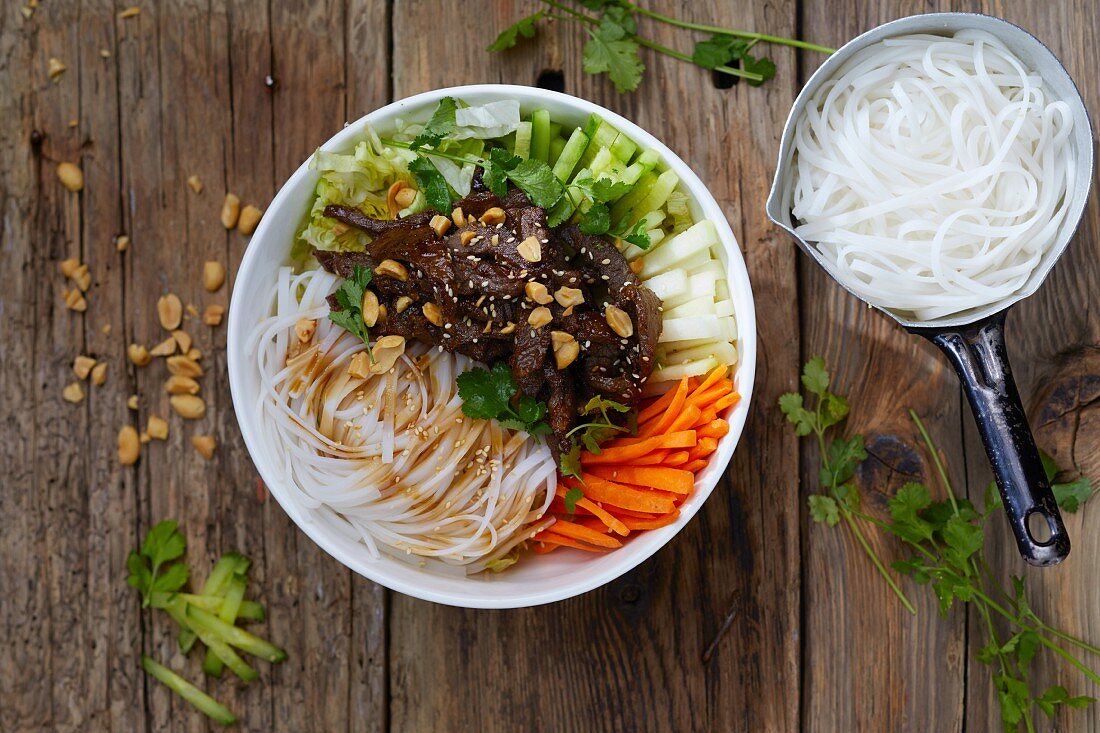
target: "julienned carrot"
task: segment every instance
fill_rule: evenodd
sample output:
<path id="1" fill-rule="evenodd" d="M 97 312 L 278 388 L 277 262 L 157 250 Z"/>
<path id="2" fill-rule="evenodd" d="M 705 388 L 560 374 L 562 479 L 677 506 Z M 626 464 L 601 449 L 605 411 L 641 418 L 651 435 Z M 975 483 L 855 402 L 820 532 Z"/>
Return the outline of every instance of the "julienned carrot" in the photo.
<path id="1" fill-rule="evenodd" d="M 533 539 L 537 542 L 564 546 L 591 552 L 606 552 L 608 548 L 590 545 L 586 543 L 580 542 L 563 535 L 552 532 L 548 530 L 544 530 L 536 535 Z"/>
<path id="2" fill-rule="evenodd" d="M 654 435 L 647 439 L 626 445 L 622 445 L 615 441 L 611 441 L 598 455 L 586 453 L 582 453 L 581 460 L 582 465 L 614 464 L 631 463 L 636 459 L 658 449 L 682 449 L 695 447 L 698 441 L 694 430 L 685 430 L 672 433 Z"/>
<path id="3" fill-rule="evenodd" d="M 718 439 L 729 433 L 729 423 L 723 419 L 714 419 L 704 426 L 696 428 L 697 436 L 701 439 L 706 437 Z"/>
<path id="4" fill-rule="evenodd" d="M 700 459 L 691 461 L 679 467 L 685 470 L 694 473 L 706 467 L 707 463 L 706 459 Z"/>
<path id="5" fill-rule="evenodd" d="M 667 467 L 672 467 L 681 465 L 691 460 L 689 451 L 686 450 L 680 451 L 671 452 L 662 463 L 661 465 Z"/>
<path id="6" fill-rule="evenodd" d="M 626 518 L 651 519 L 661 515 L 651 512 L 642 512 L 609 505 L 608 509 L 615 517 L 625 520 Z"/>
<path id="7" fill-rule="evenodd" d="M 592 474 L 584 473 L 582 477 L 584 481 L 583 491 L 586 498 L 601 504 L 632 510 L 662 514 L 671 511 L 674 505 L 672 499 L 655 491 L 636 489 L 603 479 Z"/>
<path id="8" fill-rule="evenodd" d="M 694 487 L 694 476 L 688 471 L 673 468 L 661 467 L 632 466 L 598 467 L 593 467 L 592 473 L 602 478 L 612 481 L 664 490 L 679 494 L 690 494 Z"/>
<path id="9" fill-rule="evenodd" d="M 731 393 L 718 399 L 714 404 L 716 411 L 721 411 L 739 402 L 740 400 L 740 394 L 736 392 L 731 392 Z"/>
<path id="10" fill-rule="evenodd" d="M 728 366 L 724 365 L 720 365 L 711 371 L 701 383 L 691 393 L 693 397 L 703 393 L 724 378 L 728 370 Z"/>
<path id="11" fill-rule="evenodd" d="M 535 542 L 534 551 L 537 555 L 543 555 L 552 552 L 562 546 L 564 546 L 556 543 L 543 541 Z M 584 547 L 579 549 L 585 549 Z"/>
<path id="12" fill-rule="evenodd" d="M 693 405 L 685 404 L 681 412 L 661 433 L 672 433 L 693 428 L 699 421 L 702 414 L 700 408 Z M 653 435 L 644 435 L 639 431 L 639 437 L 629 437 L 619 438 L 616 443 L 619 445 L 628 445 L 640 442 Z"/>
<path id="13" fill-rule="evenodd" d="M 717 417 L 716 411 L 712 408 L 707 408 L 701 415 L 695 425 L 690 426 L 696 428 L 707 425 L 714 421 Z"/>
<path id="14" fill-rule="evenodd" d="M 646 455 L 640 457 L 631 462 L 634 465 L 658 465 L 672 452 L 667 450 L 658 450 Z"/>
<path id="15" fill-rule="evenodd" d="M 628 519 L 623 521 L 630 530 L 641 530 L 654 529 L 665 526 L 672 523 L 678 519 L 680 514 L 678 509 L 674 509 L 673 511 L 653 519 Z"/>
<path id="16" fill-rule="evenodd" d="M 719 399 L 729 394 L 732 390 L 732 383 L 727 380 L 722 380 L 723 383 L 711 388 L 706 392 L 695 395 L 689 395 L 685 403 L 699 405 L 710 405 Z"/>
<path id="17" fill-rule="evenodd" d="M 704 458 L 714 452 L 717 446 L 717 439 L 707 437 L 699 440 L 698 444 L 689 452 L 689 460 L 696 460 Z"/>
<path id="18" fill-rule="evenodd" d="M 663 395 L 655 400 L 643 409 L 639 411 L 637 418 L 640 425 L 662 414 L 673 400 L 679 388 L 675 389 L 670 389 Z M 686 393 L 690 386 L 688 378 L 684 376 L 679 383 L 683 387 Z"/>
<path id="19" fill-rule="evenodd" d="M 669 427 L 681 413 L 688 394 L 688 384 L 685 380 L 681 380 L 670 403 L 664 412 L 660 416 L 639 425 L 638 436 L 643 438 L 661 434 L 667 432 Z"/>
<path id="20" fill-rule="evenodd" d="M 593 515 L 609 529 L 622 536 L 628 535 L 628 530 L 623 523 L 600 506 L 587 498 L 582 498 L 575 501 L 574 506 L 577 514 L 583 513 Z M 556 490 L 555 502 L 560 499 L 564 500 L 567 491 L 566 487 L 559 485 Z M 563 501 L 563 511 L 557 513 L 566 513 Z"/>
<path id="21" fill-rule="evenodd" d="M 562 519 L 558 519 L 547 531 L 589 543 L 593 545 L 615 549 L 623 545 L 620 541 L 601 532 L 589 528 L 583 525 Z"/>

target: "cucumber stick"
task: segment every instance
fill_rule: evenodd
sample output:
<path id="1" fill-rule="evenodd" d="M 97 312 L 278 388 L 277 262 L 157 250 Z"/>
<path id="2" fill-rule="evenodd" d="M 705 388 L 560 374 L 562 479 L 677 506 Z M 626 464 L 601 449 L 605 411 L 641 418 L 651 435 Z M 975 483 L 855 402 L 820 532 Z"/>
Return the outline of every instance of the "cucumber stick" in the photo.
<path id="1" fill-rule="evenodd" d="M 549 154 L 551 135 L 550 111 L 544 109 L 534 110 L 531 116 L 531 131 L 530 158 L 544 162 L 549 161 Z"/>
<path id="2" fill-rule="evenodd" d="M 596 132 L 603 121 L 597 113 L 590 113 L 589 117 L 587 118 L 582 130 L 586 137 L 590 139 L 596 134 Z"/>
<path id="3" fill-rule="evenodd" d="M 237 719 L 226 707 L 171 670 L 158 663 L 150 657 L 142 655 L 142 668 L 155 679 L 166 686 L 208 717 L 221 725 L 226 726 L 234 724 Z"/>
<path id="4" fill-rule="evenodd" d="M 658 176 L 652 172 L 646 172 L 638 179 L 633 189 L 616 201 L 611 210 L 611 221 L 616 224 L 627 217 L 637 204 L 641 202 L 649 193 L 657 182 Z"/>
<path id="5" fill-rule="evenodd" d="M 245 577 L 241 575 L 234 575 L 227 585 L 224 601 L 218 615 L 221 620 L 231 624 L 235 624 L 240 610 L 247 584 Z M 221 677 L 223 664 L 222 659 L 209 647 L 203 664 L 204 673 L 216 677 Z"/>
<path id="6" fill-rule="evenodd" d="M 287 658 L 286 652 L 280 648 L 238 627 L 229 624 L 209 612 L 193 607 L 187 607 L 187 621 L 198 631 L 204 631 L 245 652 L 272 662 L 280 662 Z"/>
<path id="7" fill-rule="evenodd" d="M 560 156 L 566 144 L 566 139 L 560 136 L 551 138 L 547 163 L 553 166 Z"/>
<path id="8" fill-rule="evenodd" d="M 521 158 L 526 159 L 531 157 L 532 130 L 533 126 L 531 122 L 527 121 L 523 121 L 518 124 L 514 134 L 514 154 Z"/>
<path id="9" fill-rule="evenodd" d="M 637 144 L 623 133 L 619 133 L 610 148 L 612 153 L 616 158 L 625 162 L 629 162 L 637 150 Z"/>
<path id="10" fill-rule="evenodd" d="M 642 200 L 633 207 L 630 213 L 629 221 L 632 225 L 645 214 L 649 212 L 663 207 L 679 182 L 679 178 L 672 170 L 661 173 L 648 193 Z"/>
<path id="11" fill-rule="evenodd" d="M 239 677 L 243 681 L 247 683 L 253 681 L 258 678 L 258 673 L 249 665 L 220 637 L 204 628 L 200 628 L 192 623 L 192 612 L 196 610 L 194 606 L 187 606 L 181 601 L 176 601 L 165 609 L 173 619 L 183 628 L 191 630 L 203 644 Z M 206 666 L 204 662 L 204 671 Z"/>
<path id="12" fill-rule="evenodd" d="M 201 596 L 223 596 L 227 582 L 235 574 L 242 574 L 246 573 L 251 563 L 249 559 L 237 553 L 230 552 L 222 556 L 217 562 L 204 583 L 200 591 Z M 186 655 L 194 645 L 196 638 L 194 631 L 184 624 L 180 634 L 179 643 L 181 652 Z"/>
<path id="13" fill-rule="evenodd" d="M 569 181 L 572 173 L 588 144 L 589 138 L 579 129 L 573 132 L 553 166 L 553 173 L 560 182 L 565 183 Z"/>
<path id="14" fill-rule="evenodd" d="M 553 140 L 552 139 L 556 137 L 562 136 L 563 126 L 559 123 L 551 121 L 549 124 L 549 139 Z"/>

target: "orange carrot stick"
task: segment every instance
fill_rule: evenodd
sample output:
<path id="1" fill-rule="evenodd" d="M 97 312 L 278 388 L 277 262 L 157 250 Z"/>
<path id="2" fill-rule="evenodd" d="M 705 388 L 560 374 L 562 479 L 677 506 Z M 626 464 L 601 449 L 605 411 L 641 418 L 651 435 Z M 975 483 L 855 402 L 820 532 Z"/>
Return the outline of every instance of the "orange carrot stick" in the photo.
<path id="1" fill-rule="evenodd" d="M 633 465 L 655 465 L 659 464 L 669 455 L 671 451 L 665 450 L 658 450 L 644 456 L 639 457 L 633 461 Z"/>
<path id="2" fill-rule="evenodd" d="M 678 451 L 670 453 L 666 459 L 662 462 L 662 466 L 668 467 L 679 466 L 691 460 L 690 456 L 690 452 L 685 450 L 686 451 Z"/>
<path id="3" fill-rule="evenodd" d="M 624 521 L 631 530 L 643 530 L 654 529 L 669 525 L 674 522 L 679 518 L 680 514 L 678 509 L 674 509 L 673 511 L 654 519 L 628 519 Z"/>
<path id="4" fill-rule="evenodd" d="M 542 555 L 550 553 L 562 546 L 556 543 L 541 541 L 535 543 L 534 552 L 538 555 Z"/>
<path id="5" fill-rule="evenodd" d="M 592 514 L 609 529 L 622 536 L 626 536 L 629 532 L 623 523 L 600 506 L 586 497 L 582 497 L 574 503 L 577 513 Z M 555 502 L 561 499 L 563 504 L 563 511 L 565 511 L 564 498 L 567 491 L 566 487 L 559 485 L 556 490 Z M 580 487 L 583 493 L 584 487 Z"/>
<path id="6" fill-rule="evenodd" d="M 706 467 L 707 463 L 706 459 L 697 459 L 699 460 L 690 461 L 679 468 L 694 473 L 699 471 Z"/>
<path id="7" fill-rule="evenodd" d="M 711 407 L 704 411 L 695 425 L 689 427 L 697 428 L 708 425 L 716 419 L 717 417 L 716 411 Z"/>
<path id="8" fill-rule="evenodd" d="M 685 404 L 681 412 L 662 433 L 669 433 L 676 432 L 693 428 L 701 416 L 701 409 L 693 405 Z M 653 435 L 642 435 L 640 430 L 638 437 L 625 437 L 618 439 L 620 444 L 627 445 L 640 442 Z"/>
<path id="9" fill-rule="evenodd" d="M 600 477 L 611 481 L 648 487 L 672 492 L 678 494 L 690 494 L 694 487 L 694 476 L 688 471 L 673 468 L 661 467 L 626 466 L 616 466 L 614 467 L 592 467 L 592 473 Z"/>
<path id="10" fill-rule="evenodd" d="M 666 495 L 654 491 L 637 489 L 613 482 L 608 481 L 592 474 L 584 473 L 583 477 L 585 484 L 584 493 L 588 499 L 606 505 L 637 511 L 649 512 L 661 514 L 666 513 L 673 508 L 673 501 Z"/>
<path id="11" fill-rule="evenodd" d="M 589 528 L 581 524 L 562 519 L 558 519 L 548 530 L 555 534 L 561 535 L 586 542 L 593 545 L 615 549 L 623 546 L 620 541 L 603 533 Z"/>
<path id="12" fill-rule="evenodd" d="M 725 376 L 728 370 L 728 365 L 720 365 L 712 370 L 697 388 L 692 392 L 692 396 L 704 393 L 711 387 L 717 383 Z"/>
<path id="13" fill-rule="evenodd" d="M 672 399 L 664 413 L 659 417 L 639 425 L 638 436 L 643 438 L 667 432 L 670 425 L 680 414 L 688 394 L 688 386 L 686 380 L 681 380 Z"/>
<path id="14" fill-rule="evenodd" d="M 715 410 L 719 412 L 739 402 L 740 400 L 740 394 L 736 392 L 731 393 L 718 399 L 714 404 Z"/>
<path id="15" fill-rule="evenodd" d="M 607 552 L 606 548 L 591 545 L 577 541 L 568 537 L 548 530 L 544 530 L 536 535 L 533 539 L 537 542 L 544 543 L 550 543 L 560 545 L 590 552 Z"/>
<path id="16" fill-rule="evenodd" d="M 718 439 L 729 433 L 729 423 L 723 419 L 714 419 L 704 426 L 696 429 L 697 435 L 700 439 L 706 437 Z"/>
<path id="17" fill-rule="evenodd" d="M 699 440 L 698 445 L 690 450 L 689 455 L 689 460 L 696 460 L 704 458 L 714 452 L 717 446 L 717 439 L 708 437 Z"/>
<path id="18" fill-rule="evenodd" d="M 639 424 L 647 421 L 662 414 L 672 401 L 678 390 L 682 387 L 686 393 L 688 387 L 688 378 L 682 378 L 677 388 L 671 388 L 663 395 L 638 412 L 638 420 Z"/>
<path id="19" fill-rule="evenodd" d="M 696 446 L 698 441 L 694 430 L 686 430 L 652 437 L 632 444 L 622 445 L 618 441 L 614 441 L 598 455 L 582 453 L 581 462 L 585 465 L 631 463 L 636 459 L 655 450 L 692 448 Z"/>

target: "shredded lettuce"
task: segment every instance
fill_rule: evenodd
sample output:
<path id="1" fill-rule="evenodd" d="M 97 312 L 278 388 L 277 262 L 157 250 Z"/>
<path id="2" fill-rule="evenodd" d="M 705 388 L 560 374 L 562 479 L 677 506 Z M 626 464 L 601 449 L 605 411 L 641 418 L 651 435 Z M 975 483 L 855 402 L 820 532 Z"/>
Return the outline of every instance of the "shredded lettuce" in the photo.
<path id="1" fill-rule="evenodd" d="M 501 137 L 515 131 L 521 120 L 519 101 L 514 99 L 491 102 L 486 104 L 457 109 L 455 114 L 457 130 L 449 138 L 458 140 L 469 138 L 484 139 Z"/>
<path id="2" fill-rule="evenodd" d="M 689 206 L 689 199 L 688 195 L 678 190 L 674 190 L 669 196 L 666 202 L 666 211 L 672 221 L 673 233 L 677 233 L 692 226 L 694 222 Z"/>

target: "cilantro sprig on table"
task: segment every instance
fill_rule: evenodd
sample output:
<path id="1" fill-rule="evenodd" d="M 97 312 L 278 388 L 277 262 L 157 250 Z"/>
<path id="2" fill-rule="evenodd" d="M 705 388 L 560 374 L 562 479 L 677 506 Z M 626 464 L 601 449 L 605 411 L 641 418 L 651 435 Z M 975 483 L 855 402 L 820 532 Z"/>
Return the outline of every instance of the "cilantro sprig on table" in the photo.
<path id="1" fill-rule="evenodd" d="M 369 354 L 369 329 L 363 320 L 362 307 L 363 297 L 367 287 L 373 279 L 373 271 L 367 268 L 356 265 L 353 270 L 352 276 L 344 280 L 339 289 L 335 291 L 334 296 L 341 307 L 340 311 L 330 310 L 329 317 L 330 321 L 355 335 L 368 345 Z"/>
<path id="2" fill-rule="evenodd" d="M 868 541 L 860 525 L 871 525 L 898 538 L 907 553 L 890 564 L 895 571 L 931 588 L 945 617 L 956 602 L 974 606 L 985 629 L 986 641 L 977 655 L 980 662 L 991 666 L 1004 729 L 1035 731 L 1034 708 L 1052 718 L 1058 707 L 1083 708 L 1095 702 L 1090 696 L 1073 696 L 1060 685 L 1035 691 L 1027 669 L 1041 647 L 1063 658 L 1094 683 L 1100 684 L 1100 676 L 1071 653 L 1070 647 L 1100 655 L 1099 648 L 1043 622 L 1028 602 L 1024 577 L 1013 577 L 1011 590 L 1001 584 L 984 556 L 985 522 L 1000 507 L 1001 499 L 994 483 L 987 488 L 982 512 L 968 500 L 955 494 L 938 451 L 922 421 L 914 411 L 908 412 L 930 455 L 947 498 L 934 501 L 931 490 L 924 484 L 909 482 L 888 500 L 890 519 L 885 521 L 863 512 L 859 488 L 850 480 L 867 455 L 861 435 L 826 436 L 845 419 L 850 408 L 846 399 L 829 391 L 830 378 L 822 359 L 814 358 L 803 368 L 802 383 L 808 397 L 795 393 L 784 394 L 778 404 L 799 437 L 813 435 L 817 440 L 821 464 L 818 478 L 822 489 L 808 498 L 811 519 L 829 526 L 846 525 L 886 582 L 910 612 L 917 613 Z M 1094 492 L 1086 477 L 1052 486 L 1060 508 L 1074 513 Z M 1058 471 L 1053 461 L 1044 455 L 1044 466 L 1049 480 L 1053 481 Z M 994 619 L 1008 625 L 1008 638 L 999 635 Z"/>
<path id="3" fill-rule="evenodd" d="M 640 55 L 643 47 L 678 60 L 746 80 L 751 86 L 759 86 L 775 75 L 775 64 L 770 58 L 751 55 L 750 50 L 759 43 L 787 46 L 829 54 L 834 49 L 800 40 L 685 21 L 650 10 L 627 0 L 576 0 L 588 13 L 557 0 L 540 0 L 547 7 L 523 18 L 503 30 L 486 49 L 491 52 L 505 51 L 525 39 L 535 39 L 539 25 L 545 22 L 564 21 L 581 25 L 588 38 L 581 53 L 584 72 L 592 74 L 606 73 L 619 92 L 634 91 L 642 81 L 646 68 Z M 686 54 L 653 41 L 639 32 L 636 15 L 686 31 L 709 33 L 711 37 L 695 42 L 692 55 Z"/>
<path id="4" fill-rule="evenodd" d="M 224 554 L 215 565 L 198 594 L 182 591 L 190 576 L 189 567 L 181 560 L 186 550 L 186 541 L 176 522 L 166 520 L 155 525 L 147 534 L 139 550 L 131 552 L 127 561 L 128 574 L 127 583 L 141 594 L 143 608 L 150 607 L 165 611 L 180 627 L 179 648 L 186 655 L 198 639 L 208 648 L 202 667 L 207 676 L 220 677 L 227 666 L 246 684 L 258 678 L 258 673 L 238 654 L 237 650 L 265 659 L 272 663 L 284 661 L 288 656 L 284 650 L 250 633 L 238 625 L 240 620 L 263 620 L 265 613 L 262 604 L 246 599 L 247 573 L 251 560 L 236 553 Z M 142 665 L 145 671 L 219 724 L 228 725 L 236 722 L 236 717 L 224 706 L 179 675 L 147 656 L 142 656 Z"/>
<path id="5" fill-rule="evenodd" d="M 519 389 L 506 362 L 498 362 L 489 370 L 477 367 L 456 377 L 459 395 L 463 401 L 462 412 L 471 418 L 487 420 L 496 419 L 506 428 L 524 431 L 534 437 L 551 433 L 550 426 L 544 421 L 547 411 L 546 404 L 526 395 L 514 399 Z"/>

